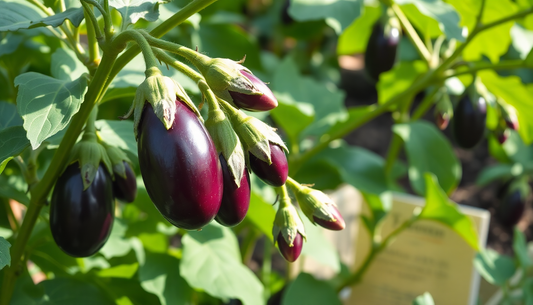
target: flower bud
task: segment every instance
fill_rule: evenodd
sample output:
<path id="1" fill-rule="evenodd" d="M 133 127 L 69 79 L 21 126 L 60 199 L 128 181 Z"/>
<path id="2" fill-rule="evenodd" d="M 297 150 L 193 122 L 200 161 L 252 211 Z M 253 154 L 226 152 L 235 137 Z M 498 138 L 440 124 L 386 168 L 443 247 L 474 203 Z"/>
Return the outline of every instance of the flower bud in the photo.
<path id="1" fill-rule="evenodd" d="M 509 136 L 509 130 L 507 129 L 503 129 L 505 130 L 500 130 L 496 131 L 498 141 L 500 144 L 504 144 L 505 143 Z"/>
<path id="2" fill-rule="evenodd" d="M 250 73 L 245 70 L 241 70 L 240 73 L 246 77 L 252 82 L 256 89 L 260 91 L 263 95 L 252 95 L 244 93 L 233 91 L 228 91 L 233 99 L 233 103 L 238 107 L 250 111 L 266 111 L 271 110 L 277 107 L 278 103 L 271 90 L 267 86 L 267 85 L 254 75 Z"/>
<path id="3" fill-rule="evenodd" d="M 87 190 L 95 178 L 97 172 L 101 162 L 104 164 L 109 174 L 112 176 L 113 172 L 111 162 L 103 145 L 95 141 L 82 139 L 82 140 L 74 145 L 69 164 L 71 164 L 78 161 L 81 169 L 81 174 L 84 190 Z"/>
<path id="4" fill-rule="evenodd" d="M 518 131 L 519 127 L 519 123 L 515 108 L 511 106 L 507 105 L 506 107 L 502 107 L 503 113 L 503 117 L 505 121 L 507 127 L 513 130 Z"/>
<path id="5" fill-rule="evenodd" d="M 453 106 L 447 93 L 444 88 L 439 94 L 438 92 L 434 115 L 436 124 L 438 128 L 442 130 L 446 129 L 449 123 L 453 116 Z"/>
<path id="6" fill-rule="evenodd" d="M 104 144 L 108 155 L 111 162 L 114 176 L 113 189 L 114 197 L 122 201 L 130 203 L 135 200 L 137 192 L 137 186 L 135 173 L 133 171 L 130 160 L 122 150 L 116 147 Z"/>
<path id="7" fill-rule="evenodd" d="M 303 244 L 303 238 L 301 234 L 299 232 L 296 236 L 293 242 L 293 246 L 289 246 L 289 245 L 286 241 L 281 233 L 279 233 L 276 240 L 278 244 L 279 250 L 283 257 L 289 262 L 294 262 L 300 256 Z"/>
<path id="8" fill-rule="evenodd" d="M 201 119 L 201 115 L 194 104 L 180 85 L 172 79 L 163 75 L 159 69 L 155 68 L 150 68 L 145 71 L 146 78 L 137 89 L 133 104 L 134 116 L 134 131 L 136 139 L 138 135 L 137 131 L 138 127 L 144 107 L 145 102 L 150 103 L 156 115 L 163 124 L 167 130 L 171 128 L 174 120 L 176 109 L 176 98 L 184 103 L 195 113 L 197 117 Z"/>
<path id="9" fill-rule="evenodd" d="M 280 200 L 280 205 L 276 214 L 273 229 L 274 242 L 278 242 L 278 246 L 281 253 L 287 261 L 294 262 L 300 255 L 302 247 L 302 239 L 306 238 L 304 227 L 296 209 L 290 202 L 290 198 L 287 196 Z"/>

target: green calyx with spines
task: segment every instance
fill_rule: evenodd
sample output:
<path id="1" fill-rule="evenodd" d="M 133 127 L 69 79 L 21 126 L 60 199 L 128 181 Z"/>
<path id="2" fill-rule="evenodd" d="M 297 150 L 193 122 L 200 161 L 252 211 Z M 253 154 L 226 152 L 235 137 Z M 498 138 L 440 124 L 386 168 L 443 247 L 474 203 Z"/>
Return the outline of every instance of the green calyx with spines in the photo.
<path id="1" fill-rule="evenodd" d="M 276 214 L 274 222 L 273 231 L 272 230 L 274 241 L 275 241 L 280 232 L 289 246 L 293 247 L 295 239 L 298 233 L 301 234 L 304 239 L 306 239 L 305 230 L 304 226 L 296 209 L 292 204 L 290 199 L 288 195 L 284 195 L 280 200 L 280 205 Z"/>
<path id="2" fill-rule="evenodd" d="M 90 186 L 94 179 L 98 170 L 100 163 L 103 163 L 110 175 L 113 176 L 113 170 L 111 161 L 104 146 L 96 141 L 94 140 L 85 140 L 83 138 L 80 142 L 76 143 L 73 148 L 69 164 L 76 162 L 78 162 L 80 167 L 83 184 L 85 190 Z"/>
<path id="3" fill-rule="evenodd" d="M 103 143 L 104 148 L 105 147 L 106 151 L 111 163 L 113 172 L 114 174 L 126 179 L 126 169 L 124 165 L 124 161 L 125 162 L 129 163 L 131 167 L 132 162 L 122 150 L 116 147 Z"/>
<path id="4" fill-rule="evenodd" d="M 320 191 L 306 186 L 301 185 L 297 182 L 290 178 L 287 181 L 287 183 L 293 191 L 295 195 L 299 205 L 302 211 L 311 222 L 315 225 L 314 217 L 316 217 L 328 221 L 335 222 L 336 218 L 332 215 L 331 210 L 331 206 L 335 206 L 334 202 L 330 199 L 327 195 Z"/>

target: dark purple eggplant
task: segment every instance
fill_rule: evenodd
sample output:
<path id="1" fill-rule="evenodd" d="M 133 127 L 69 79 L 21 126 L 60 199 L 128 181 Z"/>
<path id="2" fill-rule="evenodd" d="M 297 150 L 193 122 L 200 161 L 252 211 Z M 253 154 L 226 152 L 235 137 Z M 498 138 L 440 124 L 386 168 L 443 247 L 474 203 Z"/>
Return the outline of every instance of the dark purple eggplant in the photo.
<path id="1" fill-rule="evenodd" d="M 279 250 L 282 255 L 288 262 L 292 262 L 296 261 L 299 256 L 300 256 L 303 244 L 303 238 L 300 233 L 297 233 L 297 234 L 293 242 L 293 247 L 290 247 L 288 243 L 286 242 L 281 233 L 280 232 L 277 238 L 278 246 Z"/>
<path id="2" fill-rule="evenodd" d="M 263 93 L 262 95 L 253 95 L 231 91 L 228 91 L 233 99 L 233 103 L 238 107 L 250 111 L 267 111 L 275 108 L 278 106 L 278 102 L 271 91 L 266 84 L 254 75 L 243 70 L 241 70 L 240 73 L 250 80 L 259 91 Z"/>
<path id="3" fill-rule="evenodd" d="M 182 101 L 176 101 L 176 109 L 175 118 L 172 126 L 168 131 L 155 114 L 151 105 L 147 103 L 143 111 L 139 127 L 138 154 L 141 173 L 147 192 L 157 208 L 168 221 L 177 227 L 192 230 L 199 229 L 213 220 L 219 210 L 223 193 L 223 176 L 218 156 L 213 142 L 204 126 L 192 111 Z"/>
<path id="4" fill-rule="evenodd" d="M 500 205 L 497 210 L 496 215 L 498 219 L 501 224 L 508 227 L 512 227 L 518 223 L 524 213 L 526 202 L 525 198 L 522 198 L 521 192 L 518 189 L 509 194 L 502 200 Z"/>
<path id="5" fill-rule="evenodd" d="M 270 143 L 271 157 L 272 164 L 270 165 L 264 161 L 261 160 L 252 154 L 249 155 L 250 162 L 250 166 L 253 172 L 261 179 L 266 183 L 273 186 L 279 187 L 285 184 L 288 176 L 288 164 L 287 159 L 283 150 L 280 146 L 272 143 Z"/>
<path id="6" fill-rule="evenodd" d="M 251 190 L 250 178 L 246 167 L 244 170 L 244 174 L 240 182 L 240 186 L 238 188 L 230 172 L 226 160 L 221 154 L 219 158 L 222 168 L 224 181 L 223 194 L 221 205 L 215 220 L 222 225 L 230 227 L 234 226 L 240 223 L 245 217 L 249 207 Z"/>
<path id="7" fill-rule="evenodd" d="M 380 74 L 387 71 L 391 70 L 396 61 L 396 55 L 400 39 L 400 34 L 399 29 L 392 27 L 387 27 L 387 33 L 384 26 L 379 22 L 374 24 L 366 49 L 365 56 L 365 68 L 368 74 L 373 80 L 378 81 Z"/>
<path id="8" fill-rule="evenodd" d="M 335 205 L 329 205 L 329 210 L 336 221 L 330 221 L 313 216 L 313 219 L 316 223 L 324 228 L 331 230 L 338 231 L 343 230 L 345 227 L 345 222 L 342 216 Z"/>
<path id="9" fill-rule="evenodd" d="M 461 147 L 467 149 L 473 148 L 482 140 L 485 131 L 486 117 L 486 102 L 481 96 L 474 101 L 470 100 L 472 99 L 467 95 L 461 99 L 454 110 L 454 116 L 452 121 L 454 138 L 456 143 Z"/>
<path id="10" fill-rule="evenodd" d="M 125 160 L 124 163 L 126 175 L 126 179 L 116 174 L 115 175 L 115 180 L 113 183 L 113 190 L 115 198 L 116 198 L 124 202 L 130 203 L 134 201 L 136 197 L 137 193 L 137 188 L 136 177 L 134 172 L 130 165 Z"/>
<path id="11" fill-rule="evenodd" d="M 50 211 L 50 226 L 53 238 L 58 246 L 67 254 L 76 257 L 85 257 L 95 254 L 105 243 L 110 235 L 114 218 L 114 203 L 112 181 L 110 176 L 104 166 L 100 164 L 94 179 L 88 189 L 84 191 L 80 169 L 77 162 L 68 166 L 62 175 L 58 178 L 52 195 Z"/>

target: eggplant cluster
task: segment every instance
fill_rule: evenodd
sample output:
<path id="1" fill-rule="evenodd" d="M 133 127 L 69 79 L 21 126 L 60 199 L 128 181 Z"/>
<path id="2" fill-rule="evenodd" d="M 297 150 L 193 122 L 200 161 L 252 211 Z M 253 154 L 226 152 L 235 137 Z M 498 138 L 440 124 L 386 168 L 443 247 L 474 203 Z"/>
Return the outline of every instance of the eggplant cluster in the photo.
<path id="1" fill-rule="evenodd" d="M 110 174 L 104 165 L 100 163 L 93 181 L 88 188 L 84 190 L 83 179 L 79 163 L 75 162 L 69 165 L 57 180 L 51 199 L 50 218 L 50 226 L 53 238 L 58 246 L 68 255 L 76 257 L 85 257 L 93 255 L 103 247 L 109 236 L 113 225 L 115 204 L 115 198 L 127 202 L 131 202 L 136 198 L 137 188 L 134 172 L 129 164 L 125 161 L 126 174 L 125 178 L 115 175 L 115 180 L 113 181 Z"/>

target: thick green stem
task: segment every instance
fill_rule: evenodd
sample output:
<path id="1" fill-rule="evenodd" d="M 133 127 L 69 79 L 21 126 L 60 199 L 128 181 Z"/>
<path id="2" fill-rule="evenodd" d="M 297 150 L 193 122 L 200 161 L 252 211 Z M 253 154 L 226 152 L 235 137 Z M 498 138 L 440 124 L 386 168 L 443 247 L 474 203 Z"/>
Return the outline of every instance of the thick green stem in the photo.
<path id="1" fill-rule="evenodd" d="M 426 47 L 424 43 L 418 35 L 416 31 L 411 24 L 401 9 L 397 4 L 393 3 L 392 2 L 391 7 L 395 14 L 398 18 L 401 24 L 406 31 L 408 37 L 412 41 L 420 55 L 426 62 L 429 62 L 431 58 L 431 54 Z"/>
<path id="2" fill-rule="evenodd" d="M 206 80 L 200 80 L 198 83 L 198 87 L 207 101 L 209 106 L 209 111 L 210 115 L 213 111 L 217 110 L 221 110 L 217 102 L 217 98 L 216 96 L 208 85 L 205 81 Z"/>
<path id="3" fill-rule="evenodd" d="M 157 68 L 159 65 L 150 45 L 145 38 L 140 32 L 133 30 L 128 30 L 121 33 L 113 40 L 113 44 L 120 47 L 126 45 L 128 41 L 134 40 L 140 48 L 142 52 L 145 62 L 146 66 L 146 70 L 153 68 Z"/>
<path id="4" fill-rule="evenodd" d="M 196 51 L 181 45 L 175 43 L 160 39 L 154 37 L 144 31 L 140 31 L 149 43 L 151 46 L 165 50 L 179 55 L 187 59 L 196 65 L 198 59 L 202 57 L 205 61 L 208 57 Z"/>
<path id="5" fill-rule="evenodd" d="M 92 9 L 89 5 L 82 1 L 86 23 L 88 43 L 88 50 L 89 56 L 87 66 L 92 67 L 91 72 L 95 73 L 95 69 L 98 65 L 100 61 L 99 45 L 98 41 L 103 38 L 96 18 Z"/>
<path id="6" fill-rule="evenodd" d="M 106 36 L 106 40 L 111 40 L 113 32 L 112 22 L 109 10 L 106 10 L 98 1 L 94 0 L 82 0 L 82 2 L 85 2 L 92 5 L 98 9 L 103 17 L 104 21 L 104 31 Z"/>

